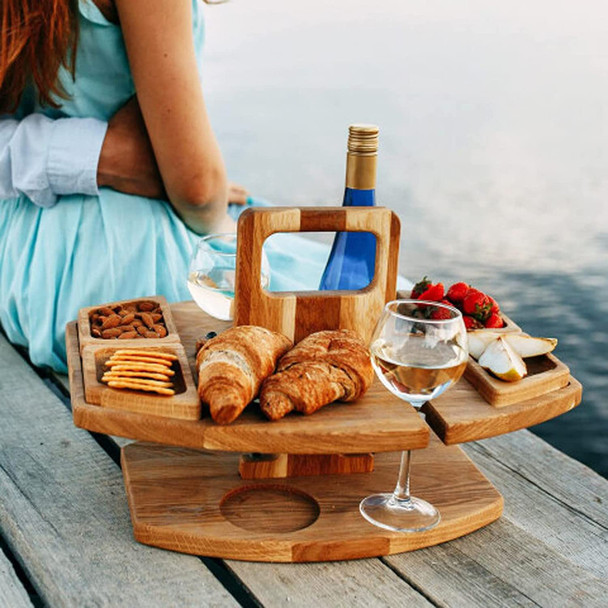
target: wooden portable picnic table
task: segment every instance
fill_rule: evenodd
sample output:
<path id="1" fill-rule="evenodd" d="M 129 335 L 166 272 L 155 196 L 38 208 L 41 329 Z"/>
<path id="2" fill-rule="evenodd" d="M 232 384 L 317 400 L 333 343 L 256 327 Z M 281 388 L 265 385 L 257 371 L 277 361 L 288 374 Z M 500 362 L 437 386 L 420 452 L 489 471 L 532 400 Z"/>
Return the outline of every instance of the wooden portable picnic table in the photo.
<path id="1" fill-rule="evenodd" d="M 138 544 L 134 541 L 119 464 L 120 440 L 74 428 L 66 379 L 38 371 L 0 334 L 0 606 L 147 606 L 405 606 L 606 606 L 608 601 L 608 481 L 558 451 L 525 430 L 465 445 L 465 451 L 505 498 L 504 514 L 498 521 L 472 534 L 438 546 L 388 557 L 350 561 L 302 564 L 274 564 L 203 558 L 175 553 Z"/>

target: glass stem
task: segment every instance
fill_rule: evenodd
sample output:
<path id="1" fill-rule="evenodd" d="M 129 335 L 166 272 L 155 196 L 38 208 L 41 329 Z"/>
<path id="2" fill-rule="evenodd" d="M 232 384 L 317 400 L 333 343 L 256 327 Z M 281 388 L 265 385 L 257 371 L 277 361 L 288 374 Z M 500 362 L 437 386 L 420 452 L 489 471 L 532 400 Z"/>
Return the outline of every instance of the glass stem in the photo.
<path id="1" fill-rule="evenodd" d="M 393 498 L 396 500 L 401 502 L 410 500 L 410 474 L 411 452 L 412 451 L 408 450 L 402 452 L 398 479 L 397 484 L 393 493 Z"/>

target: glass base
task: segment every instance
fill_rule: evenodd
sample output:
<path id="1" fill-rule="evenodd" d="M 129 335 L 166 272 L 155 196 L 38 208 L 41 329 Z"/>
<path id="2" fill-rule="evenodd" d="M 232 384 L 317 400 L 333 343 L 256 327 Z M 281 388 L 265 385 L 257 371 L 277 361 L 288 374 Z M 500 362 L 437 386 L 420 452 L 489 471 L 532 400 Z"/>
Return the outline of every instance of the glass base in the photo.
<path id="1" fill-rule="evenodd" d="M 414 497 L 400 500 L 395 498 L 392 493 L 383 493 L 369 496 L 361 501 L 359 508 L 363 517 L 373 524 L 387 530 L 403 532 L 419 532 L 431 529 L 439 523 L 441 518 L 438 510 L 431 504 L 421 499 Z"/>

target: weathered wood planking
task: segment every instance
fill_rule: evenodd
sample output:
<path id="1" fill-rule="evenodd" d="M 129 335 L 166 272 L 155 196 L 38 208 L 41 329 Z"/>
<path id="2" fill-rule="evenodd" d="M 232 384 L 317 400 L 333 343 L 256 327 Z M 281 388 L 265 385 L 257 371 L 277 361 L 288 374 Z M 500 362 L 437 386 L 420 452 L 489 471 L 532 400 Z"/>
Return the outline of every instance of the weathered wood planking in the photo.
<path id="1" fill-rule="evenodd" d="M 424 589 L 417 590 L 409 585 L 401 573 L 395 573 L 378 559 L 365 559 L 356 561 L 302 564 L 264 564 L 252 562 L 234 561 L 227 562 L 231 570 L 243 581 L 262 606 L 273 608 L 287 607 L 302 608 L 382 608 L 393 607 L 430 608 L 437 605 L 425 599 Z"/>
<path id="2" fill-rule="evenodd" d="M 368 343 L 376 321 L 380 315 L 386 302 L 395 298 L 400 227 L 398 216 L 388 209 L 379 207 L 312 207 L 308 208 L 281 207 L 277 208 L 249 208 L 239 217 L 235 301 L 235 325 L 251 324 L 258 325 L 280 332 L 297 342 L 313 332 L 328 329 L 346 328 L 356 331 Z M 354 291 L 323 291 L 270 293 L 260 286 L 262 250 L 265 239 L 277 232 L 297 232 L 302 231 L 362 231 L 374 233 L 376 240 L 376 253 L 374 279 L 365 289 Z"/>
<path id="3" fill-rule="evenodd" d="M 138 544 L 133 539 L 120 471 L 88 434 L 74 428 L 69 414 L 63 405 L 12 347 L 0 335 L 0 368 L 3 372 L 0 383 L 0 530 L 45 604 L 52 606 L 114 606 L 118 603 L 126 606 L 211 605 L 236 605 L 231 596 L 198 559 L 149 549 Z"/>
<path id="4" fill-rule="evenodd" d="M 0 549 L 0 606 L 10 608 L 32 608 L 32 604 L 30 600 L 27 592 L 20 582 L 10 562 Z"/>
<path id="5" fill-rule="evenodd" d="M 601 578 L 605 578 L 608 571 L 608 481 L 587 467 L 568 457 L 528 431 L 521 431 L 493 439 L 469 444 L 464 448 L 487 476 L 495 481 L 505 496 L 505 516 L 519 527 L 570 560 L 575 564 Z"/>
<path id="6" fill-rule="evenodd" d="M 505 513 L 499 521 L 473 534 L 444 545 L 401 556 L 384 558 L 413 585 L 424 589 L 427 596 L 438 605 L 482 607 L 498 605 L 511 605 L 605 607 L 608 594 L 605 574 L 608 570 L 608 514 L 604 506 L 608 500 L 608 483 L 592 471 L 555 450 L 527 431 L 468 445 L 465 449 L 505 496 Z"/>

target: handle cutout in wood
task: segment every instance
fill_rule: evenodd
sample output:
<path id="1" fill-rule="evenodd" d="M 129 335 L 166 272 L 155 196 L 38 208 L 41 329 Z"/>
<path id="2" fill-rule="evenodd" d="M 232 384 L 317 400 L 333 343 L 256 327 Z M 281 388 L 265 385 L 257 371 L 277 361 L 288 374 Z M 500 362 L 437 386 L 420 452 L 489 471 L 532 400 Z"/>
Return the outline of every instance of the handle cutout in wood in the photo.
<path id="1" fill-rule="evenodd" d="M 398 262 L 400 227 L 399 219 L 392 211 L 381 207 L 275 207 L 247 209 L 239 218 L 234 325 L 253 324 L 279 331 L 297 342 L 316 330 L 346 328 L 356 330 L 367 342 L 385 303 L 395 297 Z M 376 255 L 374 278 L 365 289 L 354 291 L 267 292 L 261 287 L 260 280 L 263 243 L 270 235 L 280 232 L 331 232 L 350 231 L 370 232 L 376 236 Z"/>

